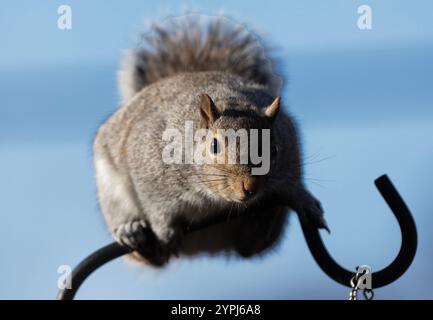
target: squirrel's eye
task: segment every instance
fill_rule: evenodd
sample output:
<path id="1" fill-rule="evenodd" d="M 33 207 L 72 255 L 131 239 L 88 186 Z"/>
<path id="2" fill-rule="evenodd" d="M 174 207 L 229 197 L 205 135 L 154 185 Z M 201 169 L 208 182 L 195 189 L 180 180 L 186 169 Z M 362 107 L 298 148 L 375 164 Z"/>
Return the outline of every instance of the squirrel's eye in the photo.
<path id="1" fill-rule="evenodd" d="M 218 140 L 215 138 L 213 138 L 211 143 L 210 145 L 210 149 L 211 153 L 216 154 L 217 154 L 221 151 Z"/>

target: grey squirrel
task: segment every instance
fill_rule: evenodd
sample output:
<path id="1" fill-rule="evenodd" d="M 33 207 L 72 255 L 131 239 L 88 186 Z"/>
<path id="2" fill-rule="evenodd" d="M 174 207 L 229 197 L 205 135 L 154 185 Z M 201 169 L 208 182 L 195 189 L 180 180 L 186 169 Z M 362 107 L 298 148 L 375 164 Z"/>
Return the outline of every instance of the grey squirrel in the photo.
<path id="1" fill-rule="evenodd" d="M 278 242 L 284 230 L 289 208 L 320 228 L 327 228 L 320 203 L 306 189 L 303 182 L 300 144 L 296 126 L 291 116 L 280 107 L 279 78 L 273 74 L 274 62 L 265 55 L 260 42 L 244 28 L 235 27 L 220 17 L 206 27 L 193 20 L 186 22 L 174 22 L 167 27 L 153 26 L 153 33 L 145 38 L 147 45 L 132 51 L 127 57 L 119 73 L 119 85 L 122 97 L 122 104 L 99 129 L 94 142 L 94 162 L 100 207 L 110 231 L 115 240 L 135 250 L 134 257 L 155 266 L 164 266 L 173 254 L 193 255 L 199 253 L 236 253 L 243 257 L 251 257 L 266 252 Z M 193 121 L 195 128 L 206 128 L 213 132 L 219 129 L 270 129 L 272 150 L 270 171 L 264 176 L 252 176 L 250 164 L 166 164 L 161 157 L 165 143 L 161 137 L 167 128 L 175 128 L 183 132 L 185 121 Z M 184 231 L 190 226 L 222 214 L 239 217 L 189 235 L 184 235 Z"/>

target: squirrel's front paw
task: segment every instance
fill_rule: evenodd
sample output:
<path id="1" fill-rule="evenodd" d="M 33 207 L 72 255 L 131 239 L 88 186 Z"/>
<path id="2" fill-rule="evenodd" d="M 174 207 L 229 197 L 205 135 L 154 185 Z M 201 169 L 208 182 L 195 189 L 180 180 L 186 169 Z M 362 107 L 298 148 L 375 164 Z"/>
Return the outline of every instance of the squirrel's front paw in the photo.
<path id="1" fill-rule="evenodd" d="M 149 226 L 144 220 L 133 220 L 124 223 L 114 230 L 113 234 L 117 242 L 133 250 L 135 255 L 137 254 L 153 265 L 160 266 L 167 262 L 173 250 L 170 245 L 158 239 L 155 234 Z"/>
<path id="2" fill-rule="evenodd" d="M 147 227 L 146 222 L 142 220 L 133 220 L 122 224 L 114 230 L 113 234 L 117 242 L 118 242 L 122 245 L 127 247 L 133 250 L 136 250 L 148 240 L 146 231 Z"/>
<path id="3" fill-rule="evenodd" d="M 296 210 L 301 219 L 306 219 L 318 228 L 326 229 L 329 233 L 330 230 L 324 217 L 324 213 L 323 209 L 319 200 L 318 200 L 305 190 L 302 195 L 298 200 L 296 205 L 294 206 L 295 212 Z"/>

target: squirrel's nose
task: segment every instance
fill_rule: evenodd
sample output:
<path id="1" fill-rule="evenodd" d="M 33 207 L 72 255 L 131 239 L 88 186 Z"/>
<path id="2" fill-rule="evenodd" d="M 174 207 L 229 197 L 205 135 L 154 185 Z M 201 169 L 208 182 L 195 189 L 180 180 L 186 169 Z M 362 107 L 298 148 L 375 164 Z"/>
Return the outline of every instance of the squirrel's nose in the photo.
<path id="1" fill-rule="evenodd" d="M 257 193 L 259 185 L 259 183 L 258 178 L 250 176 L 248 177 L 246 177 L 243 181 L 243 189 L 244 193 L 250 196 L 251 196 Z"/>

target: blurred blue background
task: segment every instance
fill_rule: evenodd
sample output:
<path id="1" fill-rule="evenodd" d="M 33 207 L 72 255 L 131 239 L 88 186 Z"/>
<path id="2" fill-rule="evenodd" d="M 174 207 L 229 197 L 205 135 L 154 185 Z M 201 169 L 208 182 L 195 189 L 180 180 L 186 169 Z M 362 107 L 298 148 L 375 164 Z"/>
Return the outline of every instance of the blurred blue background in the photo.
<path id="1" fill-rule="evenodd" d="M 172 2 L 168 1 L 2 1 L 0 12 L 0 231 L 0 299 L 53 299 L 57 294 L 58 265 L 75 265 L 89 253 L 111 241 L 98 210 L 92 166 L 91 143 L 97 128 L 117 106 L 119 100 L 115 80 L 121 50 L 134 46 L 138 30 L 142 30 L 146 19 L 158 20 L 190 10 L 212 15 L 223 13 L 250 26 L 276 47 L 290 81 L 283 93 L 284 100 L 301 125 L 306 158 L 307 185 L 323 203 L 332 235 L 322 235 L 330 251 L 339 263 L 351 269 L 360 264 L 370 264 L 375 271 L 387 265 L 399 251 L 400 237 L 397 223 L 374 187 L 372 180 L 387 172 L 413 211 L 419 231 L 419 249 L 413 265 L 398 281 L 375 292 L 378 299 L 433 299 L 433 232 L 432 167 L 433 157 L 433 1 L 366 0 L 362 1 L 331 0 L 323 1 L 235 1 L 231 2 L 201 1 Z M 315 263 L 307 248 L 296 216 L 291 216 L 289 229 L 280 247 L 265 258 L 247 261 L 202 257 L 191 260 L 179 259 L 161 271 L 132 267 L 120 259 L 105 266 L 92 275 L 80 290 L 76 298 L 185 299 L 269 299 L 347 299 L 349 290 L 326 277 Z M 373 30 L 362 31 L 357 28 L 357 7 L 362 4 L 371 5 L 373 12 Z M 72 31 L 62 31 L 57 28 L 57 9 L 62 3 L 72 6 Z"/>

